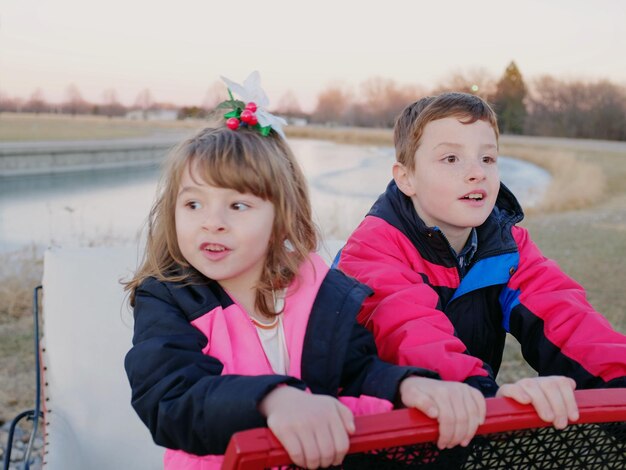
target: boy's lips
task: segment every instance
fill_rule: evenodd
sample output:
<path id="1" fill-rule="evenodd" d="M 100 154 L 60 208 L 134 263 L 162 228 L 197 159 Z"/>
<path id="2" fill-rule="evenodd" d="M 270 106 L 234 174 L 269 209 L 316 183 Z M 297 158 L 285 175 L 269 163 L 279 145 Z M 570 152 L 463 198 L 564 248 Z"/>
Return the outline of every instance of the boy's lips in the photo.
<path id="1" fill-rule="evenodd" d="M 484 200 L 487 196 L 487 195 L 486 191 L 482 190 L 476 190 L 469 192 L 458 199 L 462 200 L 467 200 L 480 201 Z"/>

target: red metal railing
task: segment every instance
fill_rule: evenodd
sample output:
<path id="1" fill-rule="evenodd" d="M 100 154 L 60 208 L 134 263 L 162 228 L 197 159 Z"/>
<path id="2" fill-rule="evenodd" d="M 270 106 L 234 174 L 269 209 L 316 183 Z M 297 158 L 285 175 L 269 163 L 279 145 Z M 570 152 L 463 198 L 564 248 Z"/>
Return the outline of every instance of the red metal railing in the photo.
<path id="1" fill-rule="evenodd" d="M 437 437 L 437 422 L 412 409 L 404 409 L 376 415 L 356 417 L 356 432 L 351 438 L 349 455 L 380 449 L 409 446 L 421 443 L 433 443 Z M 618 446 L 613 452 L 602 450 L 601 457 L 612 459 L 605 468 L 626 468 L 626 393 L 626 389 L 576 390 L 576 397 L 580 413 L 580 418 L 573 427 L 581 428 L 599 423 L 615 423 L 621 433 L 616 439 L 612 430 L 602 445 Z M 268 428 L 259 428 L 235 434 L 232 438 L 226 453 L 223 469 L 252 470 L 291 464 L 290 458 Z M 547 428 L 551 426 L 541 420 L 530 405 L 522 405 L 505 398 L 487 399 L 487 417 L 485 423 L 477 430 L 477 436 L 486 436 L 481 442 L 487 442 L 490 438 L 501 442 L 503 433 L 534 429 Z M 588 436 L 581 435 L 581 441 L 589 442 Z M 551 438 L 539 437 L 547 442 Z M 555 434 L 565 432 L 554 430 Z M 525 446 L 527 441 L 521 441 Z"/>

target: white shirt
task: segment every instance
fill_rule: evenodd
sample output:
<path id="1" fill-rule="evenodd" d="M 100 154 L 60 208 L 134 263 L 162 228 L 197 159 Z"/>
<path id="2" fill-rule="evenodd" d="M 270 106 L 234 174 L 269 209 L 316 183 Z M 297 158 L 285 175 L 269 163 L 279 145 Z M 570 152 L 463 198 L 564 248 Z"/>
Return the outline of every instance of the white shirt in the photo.
<path id="1" fill-rule="evenodd" d="M 266 356 L 275 374 L 287 375 L 289 367 L 289 356 L 286 343 L 282 318 L 282 314 L 278 314 L 271 323 L 266 324 L 254 319 L 252 319 Z M 284 298 L 285 292 L 281 291 L 275 300 L 275 311 L 278 312 L 282 311 L 284 304 Z"/>

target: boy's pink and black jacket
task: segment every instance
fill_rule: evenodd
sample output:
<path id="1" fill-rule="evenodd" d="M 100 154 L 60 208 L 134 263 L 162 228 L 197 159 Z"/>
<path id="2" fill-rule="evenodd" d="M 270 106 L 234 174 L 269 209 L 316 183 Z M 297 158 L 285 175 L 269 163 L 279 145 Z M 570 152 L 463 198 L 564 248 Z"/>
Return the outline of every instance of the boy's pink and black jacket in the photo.
<path id="1" fill-rule="evenodd" d="M 512 193 L 502 184 L 495 208 L 484 224 L 477 228 L 478 242 L 477 251 L 465 276 L 461 277 L 456 257 L 444 235 L 435 227 L 427 227 L 417 214 L 410 199 L 402 193 L 392 181 L 348 240 L 340 255 L 339 268 L 372 288 L 375 294 L 366 299 L 358 319 L 373 332 L 381 358 L 397 364 L 416 365 L 437 371 L 443 379 L 466 382 L 482 390 L 487 397 L 498 391 L 494 378 L 501 364 L 506 332 L 511 333 L 520 342 L 524 358 L 541 375 L 565 375 L 575 379 L 578 388 L 626 387 L 626 336 L 614 331 L 606 320 L 589 303 L 582 287 L 562 272 L 555 262 L 543 256 L 524 228 L 514 225 L 523 219 L 522 210 Z"/>
<path id="2" fill-rule="evenodd" d="M 254 328 L 247 314 L 216 282 L 205 279 L 197 285 L 184 285 L 148 279 L 137 289 L 133 346 L 125 358 L 125 366 L 132 390 L 132 405 L 159 445 L 194 455 L 223 454 L 234 432 L 267 425 L 265 419 L 258 411 L 259 402 L 277 386 L 284 384 L 314 393 L 340 397 L 358 408 L 362 397 L 366 399 L 360 411 L 391 409 L 396 401 L 400 381 L 410 375 L 438 378 L 436 373 L 420 368 L 391 365 L 379 359 L 371 333 L 356 321 L 356 316 L 370 289 L 336 270 L 329 270 L 320 258 L 312 253 L 311 260 L 305 262 L 298 278 L 287 291 L 283 321 L 290 360 L 289 376 L 273 374 Z M 192 464 L 193 455 L 166 454 L 166 467 L 169 459 L 183 459 L 190 468 L 201 468 Z M 178 468 L 172 460 L 172 468 Z"/>

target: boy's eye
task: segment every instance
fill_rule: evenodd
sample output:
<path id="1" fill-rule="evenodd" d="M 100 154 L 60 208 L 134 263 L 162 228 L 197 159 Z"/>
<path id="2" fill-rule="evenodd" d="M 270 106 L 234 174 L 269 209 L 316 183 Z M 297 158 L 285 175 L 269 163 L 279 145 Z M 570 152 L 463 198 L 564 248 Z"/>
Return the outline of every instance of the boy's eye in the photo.
<path id="1" fill-rule="evenodd" d="M 488 163 L 488 164 L 497 162 L 496 161 L 496 158 L 492 156 L 484 156 L 482 160 L 483 160 L 484 163 Z"/>
<path id="2" fill-rule="evenodd" d="M 250 206 L 249 205 L 242 202 L 238 202 L 231 204 L 231 208 L 237 211 L 244 211 L 248 209 L 249 209 Z"/>
<path id="3" fill-rule="evenodd" d="M 446 162 L 451 163 L 453 163 L 457 161 L 457 159 L 456 155 L 449 155 L 444 158 Z"/>

